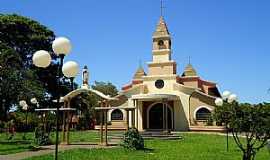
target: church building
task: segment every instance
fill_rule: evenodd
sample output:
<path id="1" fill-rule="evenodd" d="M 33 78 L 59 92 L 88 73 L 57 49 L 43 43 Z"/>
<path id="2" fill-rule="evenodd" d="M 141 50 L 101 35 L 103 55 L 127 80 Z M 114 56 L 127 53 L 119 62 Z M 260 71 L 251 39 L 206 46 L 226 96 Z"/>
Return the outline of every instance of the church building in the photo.
<path id="1" fill-rule="evenodd" d="M 107 116 L 110 123 L 109 129 L 121 129 L 124 125 L 126 121 L 134 122 L 139 131 L 156 130 L 162 130 L 167 129 L 177 131 L 184 131 L 191 130 L 195 127 L 205 127 L 209 118 L 215 107 L 215 99 L 220 96 L 216 83 L 204 80 L 199 77 L 196 71 L 190 63 L 185 67 L 184 71 L 179 74 L 177 71 L 177 63 L 172 58 L 172 42 L 170 33 L 163 17 L 161 16 L 152 37 L 152 61 L 148 62 L 148 70 L 146 73 L 142 66 L 138 68 L 129 84 L 122 87 L 122 89 L 117 97 L 120 100 L 115 103 L 116 108 L 109 111 Z M 124 110 L 120 108 L 135 106 L 134 112 Z M 134 114 L 132 119 L 131 114 Z"/>

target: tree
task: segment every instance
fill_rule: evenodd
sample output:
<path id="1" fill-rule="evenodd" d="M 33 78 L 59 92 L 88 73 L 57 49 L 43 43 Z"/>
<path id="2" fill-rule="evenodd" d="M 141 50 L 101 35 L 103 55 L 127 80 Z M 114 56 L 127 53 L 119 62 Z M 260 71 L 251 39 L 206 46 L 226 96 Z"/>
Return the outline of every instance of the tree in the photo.
<path id="1" fill-rule="evenodd" d="M 80 128 L 90 129 L 90 124 L 93 123 L 94 119 L 99 119 L 97 114 L 96 113 L 94 108 L 97 107 L 98 107 L 98 101 L 102 99 L 95 94 L 93 93 L 83 93 L 71 100 L 71 105 L 77 108 L 81 113 L 81 119 L 80 119 L 82 123 L 81 124 Z M 91 86 L 92 88 L 101 92 L 105 94 L 105 95 L 116 96 L 118 92 L 117 88 L 111 83 L 109 82 L 101 82 L 95 81 L 94 85 Z"/>
<path id="2" fill-rule="evenodd" d="M 229 128 L 233 135 L 234 140 L 237 145 L 243 153 L 243 160 L 254 160 L 257 152 L 267 144 L 267 140 L 270 139 L 270 103 L 263 103 L 255 105 L 247 104 L 248 103 L 240 104 L 235 102 L 231 104 L 226 103 L 226 104 L 220 107 L 216 107 L 215 114 L 215 118 L 217 122 L 223 123 L 227 123 Z M 244 136 L 246 138 L 241 138 Z"/>
<path id="3" fill-rule="evenodd" d="M 38 22 L 25 17 L 13 14 L 11 15 L 0 14 L 0 70 L 1 94 L 0 103 L 1 107 L 0 114 L 2 113 L 6 114 L 12 106 L 18 106 L 17 102 L 21 99 L 27 100 L 30 105 L 29 101 L 33 96 L 38 99 L 41 106 L 52 106 L 52 100 L 56 98 L 59 91 L 63 95 L 68 92 L 68 82 L 66 79 L 62 79 L 61 89 L 58 85 L 57 80 L 57 69 L 59 64 L 55 62 L 56 56 L 51 54 L 53 60 L 50 66 L 45 69 L 41 69 L 34 66 L 32 62 L 32 57 L 35 52 L 39 50 L 47 50 L 52 53 L 51 45 L 55 37 L 54 33 L 46 27 Z"/>
<path id="4" fill-rule="evenodd" d="M 42 87 L 39 83 L 34 77 L 34 75 L 32 71 L 28 69 L 21 69 L 22 65 L 22 61 L 19 55 L 14 50 L 9 47 L 2 44 L 0 44 L 0 67 L 1 65 L 0 74 L 0 101 L 1 107 L 0 111 L 1 117 L 2 120 L 7 118 L 7 114 L 11 106 L 16 104 L 17 102 L 18 104 L 18 97 L 29 97 L 31 92 L 33 92 L 38 96 L 42 95 L 44 91 Z"/>
<path id="5" fill-rule="evenodd" d="M 92 88 L 101 92 L 105 94 L 105 95 L 109 95 L 112 96 L 112 97 L 117 95 L 118 91 L 116 87 L 116 85 L 115 87 L 112 83 L 108 82 L 102 82 L 96 81 L 95 81 L 93 86 L 92 84 Z"/>
<path id="6" fill-rule="evenodd" d="M 50 50 L 51 50 L 51 44 L 55 37 L 54 33 L 46 27 L 35 21 L 25 17 L 14 14 L 10 15 L 0 14 L 0 43 L 5 45 L 11 48 L 16 52 L 19 54 L 22 59 L 23 65 L 24 67 L 28 68 L 32 66 L 32 56 L 35 51 L 43 49 Z"/>

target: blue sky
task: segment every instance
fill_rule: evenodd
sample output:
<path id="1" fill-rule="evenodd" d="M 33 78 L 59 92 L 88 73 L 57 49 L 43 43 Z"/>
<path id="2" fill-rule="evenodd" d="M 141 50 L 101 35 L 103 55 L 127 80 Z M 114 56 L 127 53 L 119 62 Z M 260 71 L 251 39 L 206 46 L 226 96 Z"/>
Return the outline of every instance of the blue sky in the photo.
<path id="1" fill-rule="evenodd" d="M 270 63 L 270 12 L 269 8 L 270 4 L 270 0 L 164 0 L 165 7 L 164 16 L 170 31 L 173 38 L 173 58 L 178 64 L 178 73 L 181 74 L 188 61 L 188 57 L 191 56 L 191 62 L 196 69 L 200 76 L 204 79 L 217 82 L 221 91 L 228 90 L 235 92 L 239 97 L 241 101 L 246 102 L 256 103 L 264 101 L 269 101 L 270 95 L 267 91 L 270 86 L 270 77 L 269 73 Z M 57 36 L 66 36 L 72 41 L 73 47 L 72 53 L 65 60 L 74 60 L 79 62 L 81 68 L 85 65 L 89 66 L 91 83 L 95 80 L 102 81 L 110 81 L 119 88 L 130 81 L 141 60 L 146 70 L 146 62 L 151 61 L 151 37 L 160 16 L 160 0 L 78 0 L 74 1 L 60 0 L 1 0 L 0 13 L 15 13 L 32 18 L 37 21 L 53 30 Z M 81 79 L 79 75 L 76 81 L 80 83 Z"/>

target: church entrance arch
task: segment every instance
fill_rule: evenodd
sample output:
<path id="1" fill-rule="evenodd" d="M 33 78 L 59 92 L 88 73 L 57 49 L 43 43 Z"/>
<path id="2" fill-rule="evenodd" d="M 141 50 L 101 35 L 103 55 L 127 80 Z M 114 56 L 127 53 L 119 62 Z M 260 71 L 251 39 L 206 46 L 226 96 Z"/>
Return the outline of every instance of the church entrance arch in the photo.
<path id="1" fill-rule="evenodd" d="M 148 128 L 151 129 L 165 129 L 166 121 L 166 106 L 167 108 L 167 125 L 168 129 L 172 129 L 173 123 L 173 112 L 171 106 L 165 103 L 154 103 L 153 105 L 149 106 L 147 113 L 148 115 Z"/>

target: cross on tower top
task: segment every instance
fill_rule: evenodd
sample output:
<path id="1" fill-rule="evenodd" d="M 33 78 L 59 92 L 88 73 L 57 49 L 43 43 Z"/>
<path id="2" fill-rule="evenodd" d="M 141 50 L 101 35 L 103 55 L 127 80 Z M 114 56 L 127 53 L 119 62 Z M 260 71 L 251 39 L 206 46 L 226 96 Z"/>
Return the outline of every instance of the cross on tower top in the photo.
<path id="1" fill-rule="evenodd" d="M 139 68 L 144 68 L 142 66 L 142 62 L 140 58 L 139 60 Z"/>
<path id="2" fill-rule="evenodd" d="M 164 8 L 164 4 L 163 0 L 160 0 L 160 13 L 162 17 L 163 15 L 163 10 L 165 7 Z"/>

